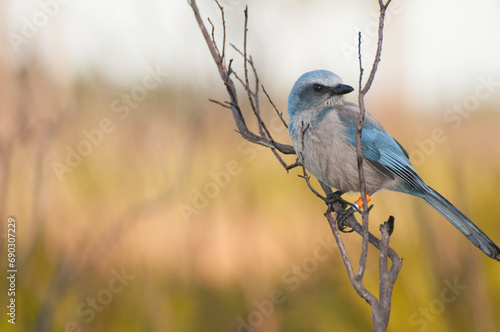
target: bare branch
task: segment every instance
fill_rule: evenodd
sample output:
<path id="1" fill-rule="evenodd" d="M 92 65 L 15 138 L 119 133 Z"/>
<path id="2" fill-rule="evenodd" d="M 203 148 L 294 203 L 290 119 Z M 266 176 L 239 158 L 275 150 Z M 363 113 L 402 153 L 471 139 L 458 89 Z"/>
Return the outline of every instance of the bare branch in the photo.
<path id="1" fill-rule="evenodd" d="M 248 6 L 245 10 L 244 39 L 244 48 L 242 53 L 235 45 L 231 44 L 234 49 L 243 56 L 244 60 L 244 64 L 245 82 L 241 79 L 235 74 L 237 78 L 244 87 L 247 93 L 248 99 L 252 109 L 256 117 L 260 132 L 261 136 L 267 136 L 270 142 L 273 146 L 275 142 L 272 136 L 265 123 L 261 117 L 260 112 L 258 95 L 259 89 L 259 78 L 255 67 L 252 58 L 247 56 L 247 37 L 248 27 L 247 29 L 248 21 Z M 252 69 L 256 83 L 255 84 L 255 91 L 252 91 L 249 81 L 248 68 L 248 63 Z"/>
<path id="2" fill-rule="evenodd" d="M 290 145 L 279 143 L 269 138 L 262 135 L 257 135 L 250 131 L 247 126 L 239 105 L 236 89 L 233 82 L 230 77 L 230 74 L 235 74 L 231 69 L 232 60 L 231 60 L 227 69 L 223 66 L 223 60 L 217 50 L 216 43 L 208 32 L 204 24 L 195 0 L 192 0 L 187 2 L 191 7 L 197 22 L 212 56 L 217 66 L 220 76 L 224 82 L 227 92 L 230 97 L 229 106 L 230 104 L 234 120 L 237 127 L 237 132 L 245 139 L 251 142 L 269 147 L 274 148 L 284 154 L 295 154 L 294 148 Z M 225 29 L 224 31 L 224 43 L 225 41 Z"/>
<path id="3" fill-rule="evenodd" d="M 264 92 L 277 114 L 280 119 L 285 127 L 288 128 L 288 125 L 284 119 L 281 112 L 279 112 L 277 108 L 273 102 L 269 95 L 265 89 L 264 85 L 262 85 L 263 92 Z"/>
<path id="4" fill-rule="evenodd" d="M 325 216 L 327 219 L 331 228 L 336 241 L 339 247 L 340 252 L 350 280 L 353 287 L 358 294 L 362 298 L 373 307 L 373 306 L 377 305 L 378 301 L 376 297 L 365 288 L 361 280 L 355 275 L 349 258 L 338 229 L 336 219 L 338 215 L 337 212 L 333 218 L 331 213 L 325 213 Z"/>
<path id="5" fill-rule="evenodd" d="M 368 230 L 369 224 L 367 206 L 366 191 L 366 187 L 363 164 L 363 158 L 361 142 L 362 132 L 365 116 L 366 109 L 365 111 L 364 97 L 369 90 L 372 84 L 381 58 L 383 35 L 383 30 L 386 10 L 392 0 L 388 0 L 385 5 L 382 0 L 379 0 L 380 13 L 379 14 L 378 38 L 376 54 L 368 80 L 364 87 L 362 87 L 362 80 L 363 72 L 361 50 L 361 31 L 358 35 L 358 50 L 360 74 L 359 83 L 359 90 L 358 101 L 360 112 L 356 135 L 356 147 L 360 187 L 360 191 L 363 205 L 362 222 L 364 230 L 363 234 L 362 251 L 357 275 L 361 280 L 364 274 L 366 263 L 368 248 Z"/>
<path id="6" fill-rule="evenodd" d="M 314 194 L 319 198 L 325 201 L 327 199 L 323 196 L 317 191 L 315 189 L 310 182 L 310 177 L 307 173 L 305 168 L 302 164 L 303 174 L 302 176 L 299 175 L 299 177 L 305 178 L 306 183 L 313 194 Z"/>
<path id="7" fill-rule="evenodd" d="M 360 187 L 360 191 L 363 205 L 362 216 L 363 233 L 362 248 L 358 267 L 357 276 L 359 280 L 363 279 L 364 274 L 366 267 L 366 263 L 368 251 L 368 233 L 369 221 L 367 211 L 366 187 L 363 163 L 362 145 L 361 144 L 362 130 L 365 116 L 364 99 L 363 100 L 364 94 L 361 88 L 363 72 L 361 53 L 361 32 L 359 32 L 358 49 L 360 71 L 359 86 L 359 93 L 358 100 L 360 108 L 360 114 L 357 126 L 356 137 L 356 147 L 358 171 Z"/>
<path id="8" fill-rule="evenodd" d="M 209 99 L 209 101 L 219 105 L 225 108 L 231 109 L 231 106 L 230 106 L 219 101 L 213 99 Z"/>
<path id="9" fill-rule="evenodd" d="M 379 299 L 371 305 L 372 309 L 372 318 L 374 326 L 374 331 L 386 331 L 390 317 L 392 290 L 402 265 L 402 261 L 396 253 L 390 251 L 389 244 L 390 237 L 394 223 L 394 218 L 391 216 L 388 221 L 380 227 L 381 235 L 379 261 Z M 384 21 L 387 8 L 391 1 L 389 0 L 384 5 L 383 0 L 379 0 L 380 11 L 379 15 L 378 38 L 377 48 L 375 57 L 369 77 L 364 87 L 362 85 L 363 69 L 361 51 L 361 32 L 359 32 L 358 39 L 358 50 L 360 74 L 359 79 L 359 91 L 358 100 L 360 112 L 356 135 L 356 148 L 358 164 L 358 170 L 361 195 L 364 207 L 367 207 L 366 194 L 366 187 L 364 173 L 361 141 L 363 125 L 366 111 L 364 101 L 364 97 L 369 90 L 373 82 L 381 57 Z M 368 211 L 363 207 L 362 220 L 362 234 L 363 238 L 362 251 L 358 268 L 358 275 L 361 280 L 365 272 L 368 244 L 370 236 L 368 229 Z M 388 255 L 393 263 L 389 272 L 387 259 Z"/>
<path id="10" fill-rule="evenodd" d="M 393 287 L 402 266 L 402 260 L 398 257 L 392 259 L 392 266 L 388 271 L 388 264 L 387 259 L 389 252 L 389 242 L 391 233 L 394 226 L 394 217 L 391 216 L 388 221 L 380 226 L 381 236 L 381 247 L 379 257 L 379 273 L 380 277 L 379 290 L 379 301 L 377 305 L 373 310 L 374 314 L 374 325 L 377 325 L 381 331 L 385 331 L 387 328 L 389 320 L 391 307 L 391 302 Z"/>
<path id="11" fill-rule="evenodd" d="M 245 16 L 244 25 L 243 55 L 244 59 L 245 88 L 247 92 L 249 102 L 254 113 L 257 118 L 258 122 L 259 131 L 262 137 L 264 131 L 263 128 L 265 126 L 260 116 L 260 113 L 258 99 L 258 86 L 259 80 L 254 66 L 252 61 L 247 55 L 247 47 L 248 25 L 248 5 L 244 11 Z M 249 81 L 248 68 L 248 64 L 249 62 L 253 70 L 255 81 L 256 79 L 256 87 L 254 92 L 251 90 Z M 270 134 L 266 128 L 266 133 L 270 140 L 272 141 Z"/>
<path id="12" fill-rule="evenodd" d="M 239 76 L 232 68 L 232 59 L 226 69 L 223 63 L 225 59 L 226 31 L 224 11 L 219 2 L 215 0 L 221 12 L 223 28 L 223 44 L 220 52 L 215 39 L 215 28 L 211 21 L 212 31 L 211 36 L 207 31 L 202 20 L 195 0 L 189 1 L 208 47 L 216 64 L 229 96 L 230 100 L 223 103 L 212 99 L 209 100 L 223 107 L 231 109 L 238 133 L 245 139 L 253 143 L 269 147 L 279 162 L 287 171 L 298 166 L 302 166 L 303 176 L 311 192 L 327 203 L 328 209 L 325 215 L 329 223 L 340 250 L 351 283 L 358 294 L 369 303 L 372 309 L 372 317 L 375 331 L 384 331 L 387 327 L 389 319 L 393 285 L 397 278 L 402 262 L 398 255 L 389 247 L 390 232 L 386 222 L 381 229 L 382 235 L 380 240 L 368 231 L 368 214 L 371 207 L 367 205 L 365 178 L 363 164 L 361 140 L 365 114 L 364 97 L 372 85 L 380 60 L 382 45 L 385 12 L 391 0 L 384 4 L 383 0 L 379 0 L 380 12 L 377 50 L 372 68 L 366 84 L 362 86 L 363 70 L 361 55 L 361 32 L 359 36 L 359 43 L 358 47 L 360 72 L 358 97 L 360 112 L 356 135 L 356 148 L 361 195 L 363 204 L 362 217 L 362 224 L 359 224 L 353 215 L 349 215 L 342 222 L 362 236 L 362 248 L 357 273 L 355 273 L 339 232 L 337 221 L 338 215 L 345 210 L 341 200 L 330 202 L 328 198 L 332 193 L 331 188 L 320 182 L 326 197 L 322 195 L 311 186 L 310 177 L 300 160 L 304 161 L 304 154 L 300 151 L 298 161 L 288 166 L 278 152 L 285 154 L 297 154 L 292 146 L 275 142 L 261 115 L 259 96 L 261 87 L 284 126 L 288 127 L 286 122 L 260 81 L 253 59 L 247 52 L 248 22 L 248 7 L 244 10 L 245 19 L 244 23 L 243 50 L 239 50 L 235 45 L 230 44 L 243 58 L 243 64 L 244 76 Z M 379 299 L 367 290 L 363 284 L 363 277 L 365 272 L 369 243 L 380 250 L 379 265 L 380 278 Z M 232 74 L 244 89 L 259 128 L 259 134 L 255 134 L 248 128 L 239 103 L 236 89 L 231 76 Z M 249 74 L 252 70 L 255 85 L 251 87 Z M 302 139 L 307 129 L 302 127 Z M 389 271 L 387 258 L 392 261 Z"/>
<path id="13" fill-rule="evenodd" d="M 381 55 L 383 40 L 383 31 L 386 12 L 387 9 L 392 0 L 387 0 L 386 4 L 383 3 L 383 0 L 379 0 L 379 8 L 380 6 L 379 16 L 378 33 L 377 48 L 375 57 L 369 77 L 364 87 L 360 91 L 364 96 L 368 91 L 371 87 L 379 64 L 381 60 Z"/>
<path id="14" fill-rule="evenodd" d="M 215 41 L 215 27 L 209 17 L 208 19 L 208 21 L 211 26 L 211 39 L 214 41 Z M 222 64 L 223 58 L 223 57 L 220 52 L 216 43 L 214 42 L 214 47 L 217 54 L 217 55 L 221 61 Z"/>
<path id="15" fill-rule="evenodd" d="M 319 198 L 326 202 L 326 198 L 324 197 L 316 191 L 310 182 L 310 178 L 306 171 L 305 167 L 302 163 L 303 176 L 301 176 L 305 179 L 308 186 L 311 191 L 312 192 Z M 301 161 L 304 161 L 304 155 L 303 151 L 304 149 L 304 138 L 305 134 L 309 127 L 309 124 L 306 126 L 304 122 L 302 122 L 301 127 L 301 151 L 299 152 Z"/>
<path id="16" fill-rule="evenodd" d="M 358 223 L 354 217 L 350 218 L 345 218 L 344 222 L 347 226 L 351 228 L 357 233 L 360 235 L 364 234 L 363 233 L 363 229 L 362 225 Z M 369 243 L 379 250 L 381 250 L 382 246 L 381 240 L 379 239 L 369 232 L 369 236 L 368 239 Z M 387 250 L 387 254 L 393 263 L 394 262 L 401 259 L 399 257 L 397 254 L 392 248 L 388 247 Z"/>
<path id="17" fill-rule="evenodd" d="M 242 87 L 246 89 L 246 86 L 242 79 L 240 78 L 236 72 L 233 72 L 233 74 L 240 83 L 242 86 Z"/>
<path id="18" fill-rule="evenodd" d="M 221 13 L 221 17 L 223 28 L 223 36 L 222 51 L 221 60 L 223 61 L 225 60 L 225 56 L 226 38 L 226 32 L 225 15 L 223 7 L 222 7 L 218 1 L 219 0 L 215 0 L 215 1 L 219 8 Z M 214 39 L 216 38 L 212 37 L 213 40 L 216 40 Z"/>
<path id="19" fill-rule="evenodd" d="M 287 171 L 288 172 L 289 170 L 299 166 L 303 166 L 302 165 L 298 159 L 296 162 L 292 164 L 285 167 L 285 168 Z"/>
<path id="20" fill-rule="evenodd" d="M 271 149 L 273 153 L 282 166 L 287 170 L 287 172 L 291 169 L 292 169 L 298 166 L 301 166 L 301 164 L 298 160 L 294 163 L 290 165 L 287 165 L 278 153 L 275 148 L 273 148 Z"/>
<path id="21" fill-rule="evenodd" d="M 215 47 L 214 42 L 211 38 L 205 26 L 201 17 L 195 0 L 188 1 L 188 4 L 192 7 L 194 14 L 200 29 L 208 46 L 212 56 L 217 65 L 221 77 L 225 82 L 227 74 L 222 65 L 222 62 L 220 56 Z"/>

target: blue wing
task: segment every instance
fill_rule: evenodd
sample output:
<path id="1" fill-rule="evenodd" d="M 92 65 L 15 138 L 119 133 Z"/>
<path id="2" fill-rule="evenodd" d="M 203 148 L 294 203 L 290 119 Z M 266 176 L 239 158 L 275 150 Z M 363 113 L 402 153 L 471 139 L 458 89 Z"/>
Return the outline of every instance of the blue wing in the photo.
<path id="1" fill-rule="evenodd" d="M 390 178 L 399 177 L 407 186 L 405 191 L 409 191 L 416 195 L 415 190 L 424 194 L 426 185 L 417 173 L 413 169 L 410 163 L 408 155 L 401 145 L 379 125 L 370 122 L 365 120 L 362 132 L 361 146 L 364 159 L 373 167 L 381 173 Z M 357 120 L 350 116 L 340 113 L 340 118 L 345 126 L 347 143 L 355 149 L 356 143 Z"/>

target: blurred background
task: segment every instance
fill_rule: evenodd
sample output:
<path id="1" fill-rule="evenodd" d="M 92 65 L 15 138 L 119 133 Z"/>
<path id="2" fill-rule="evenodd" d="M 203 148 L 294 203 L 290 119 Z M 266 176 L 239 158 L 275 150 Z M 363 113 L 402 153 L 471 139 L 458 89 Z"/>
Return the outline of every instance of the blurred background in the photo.
<path id="1" fill-rule="evenodd" d="M 308 189 L 297 168 L 287 173 L 268 149 L 249 144 L 236 133 L 230 111 L 207 101 L 229 99 L 187 1 L 129 1 L 26 0 L 1 2 L 0 29 L 0 201 L 1 331 L 363 331 L 371 329 L 370 309 L 350 285 L 324 214 L 325 206 Z M 373 87 L 366 99 L 367 108 L 408 151 L 415 168 L 428 183 L 456 205 L 498 243 L 500 234 L 497 191 L 500 184 L 500 39 L 500 4 L 495 0 L 463 1 L 393 1 L 388 12 L 382 59 Z M 473 246 L 464 236 L 423 202 L 401 194 L 382 192 L 372 198 L 371 231 L 378 235 L 378 225 L 392 215 L 397 219 L 391 245 L 405 260 L 394 290 L 389 331 L 496 331 L 500 329 L 500 266 Z M 242 49 L 244 7 L 249 6 L 248 52 L 252 55 L 261 81 L 286 119 L 286 97 L 296 79 L 307 70 L 330 69 L 354 87 L 358 87 L 357 34 L 362 31 L 364 68 L 370 69 L 375 48 L 378 7 L 376 1 L 267 1 L 219 0 L 225 10 L 228 41 Z M 16 325 L 8 323 L 7 218 L 16 219 Z M 261 109 L 277 140 L 289 144 L 288 133 L 261 92 Z M 217 39 L 222 43 L 220 13 L 215 1 L 199 0 L 202 18 L 211 17 Z M 378 287 L 377 252 L 371 249 L 365 283 L 375 293 Z M 361 246 L 358 236 L 348 233 L 342 236 L 356 264 Z M 227 45 L 227 59 L 234 58 L 234 70 L 243 75 L 241 56 Z M 244 93 L 239 94 L 246 115 L 251 119 Z M 294 157 L 284 156 L 285 162 L 294 163 Z M 356 103 L 356 92 L 346 98 Z"/>

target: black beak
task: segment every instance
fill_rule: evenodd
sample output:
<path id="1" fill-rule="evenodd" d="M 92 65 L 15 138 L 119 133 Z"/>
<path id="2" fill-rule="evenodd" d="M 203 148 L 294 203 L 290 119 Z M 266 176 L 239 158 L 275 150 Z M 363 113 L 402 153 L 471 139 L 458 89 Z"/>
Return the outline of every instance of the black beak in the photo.
<path id="1" fill-rule="evenodd" d="M 343 95 L 351 92 L 355 89 L 354 88 L 348 85 L 342 84 L 340 84 L 334 88 L 331 89 L 332 96 L 333 95 Z"/>

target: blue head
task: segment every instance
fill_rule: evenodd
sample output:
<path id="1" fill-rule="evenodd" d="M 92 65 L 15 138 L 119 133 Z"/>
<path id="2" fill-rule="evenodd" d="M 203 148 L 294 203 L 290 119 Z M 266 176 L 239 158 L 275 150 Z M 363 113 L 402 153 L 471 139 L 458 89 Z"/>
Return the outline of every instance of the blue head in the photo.
<path id="1" fill-rule="evenodd" d="M 332 72 L 325 70 L 315 70 L 304 74 L 296 81 L 292 89 L 288 98 L 288 110 L 290 118 L 304 111 L 314 109 L 320 110 L 326 106 L 335 106 L 344 104 L 343 95 L 354 90 L 351 86 L 343 84 L 341 78 Z"/>

